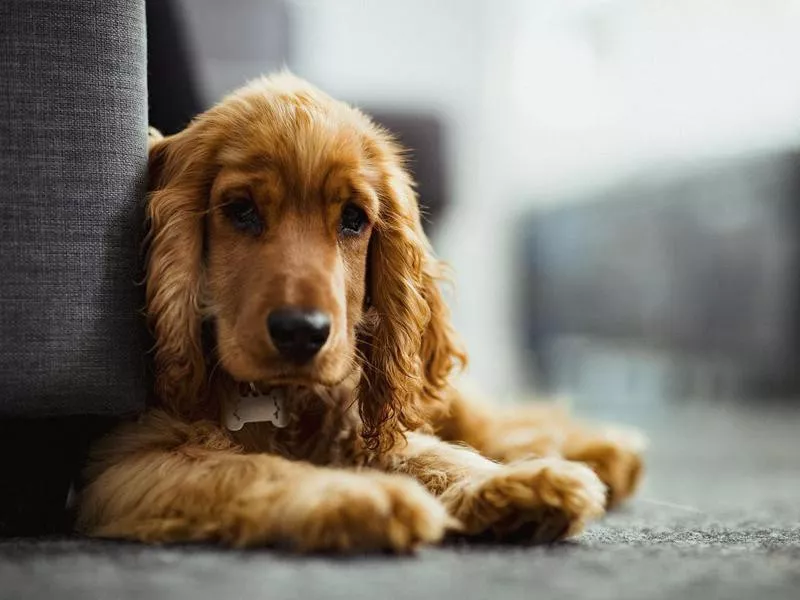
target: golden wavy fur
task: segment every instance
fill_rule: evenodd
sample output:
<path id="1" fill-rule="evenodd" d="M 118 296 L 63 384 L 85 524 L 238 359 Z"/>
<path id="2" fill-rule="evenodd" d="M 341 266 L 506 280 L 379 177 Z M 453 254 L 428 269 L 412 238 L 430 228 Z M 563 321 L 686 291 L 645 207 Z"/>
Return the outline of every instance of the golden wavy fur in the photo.
<path id="1" fill-rule="evenodd" d="M 154 334 L 157 406 L 108 437 L 95 449 L 80 503 L 78 528 L 92 535 L 156 541 L 216 540 L 236 545 L 279 544 L 302 550 L 404 550 L 440 540 L 449 530 L 471 535 L 547 542 L 569 535 L 633 492 L 642 470 L 636 436 L 583 427 L 551 409 L 536 407 L 498 410 L 465 397 L 450 382 L 451 372 L 466 360 L 454 336 L 438 285 L 443 272 L 424 235 L 413 185 L 392 137 L 362 113 L 285 73 L 254 81 L 199 117 L 174 137 L 151 136 L 147 292 L 147 313 Z M 230 432 L 220 424 L 222 405 L 235 399 L 243 385 L 282 391 L 289 420 L 285 428 L 261 421 Z M 324 319 L 324 338 L 298 361 L 278 340 L 270 318 L 288 307 Z"/>

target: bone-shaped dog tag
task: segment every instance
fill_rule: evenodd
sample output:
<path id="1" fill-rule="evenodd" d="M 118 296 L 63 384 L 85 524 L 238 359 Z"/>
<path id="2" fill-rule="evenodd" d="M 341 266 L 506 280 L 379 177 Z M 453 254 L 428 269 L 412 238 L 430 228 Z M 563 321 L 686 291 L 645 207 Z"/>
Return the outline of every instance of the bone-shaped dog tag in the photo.
<path id="1" fill-rule="evenodd" d="M 223 421 L 226 428 L 231 431 L 239 431 L 246 423 L 257 422 L 271 422 L 276 428 L 282 428 L 288 426 L 288 415 L 284 407 L 285 397 L 282 388 L 273 388 L 266 392 L 259 392 L 251 383 L 246 394 L 239 393 L 236 398 L 224 404 L 223 415 Z"/>

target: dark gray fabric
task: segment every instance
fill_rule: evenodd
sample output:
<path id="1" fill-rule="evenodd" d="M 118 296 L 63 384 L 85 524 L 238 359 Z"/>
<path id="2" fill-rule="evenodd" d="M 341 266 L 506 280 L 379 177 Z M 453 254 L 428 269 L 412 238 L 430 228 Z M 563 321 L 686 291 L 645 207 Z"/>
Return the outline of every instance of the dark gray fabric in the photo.
<path id="1" fill-rule="evenodd" d="M 266 550 L 228 551 L 206 546 L 150 547 L 134 544 L 68 539 L 0 541 L 0 599 L 87 600 L 92 598 L 202 600 L 234 599 L 371 600 L 394 599 L 522 600 L 575 599 L 624 600 L 746 600 L 797 599 L 800 595 L 800 443 L 800 412 L 759 407 L 718 406 L 671 408 L 647 426 L 652 442 L 645 485 L 635 502 L 597 524 L 575 541 L 546 548 L 451 547 L 425 550 L 413 557 L 303 558 Z"/>
<path id="2" fill-rule="evenodd" d="M 141 203 L 146 166 L 146 72 L 144 0 L 3 0 L 0 4 L 0 416 L 32 416 L 83 413 L 120 413 L 138 409 L 144 399 L 144 338 L 138 313 L 141 306 L 140 292 L 135 288 L 141 226 Z"/>
<path id="3" fill-rule="evenodd" d="M 527 347 L 542 360 L 538 380 L 557 390 L 563 385 L 561 372 L 577 372 L 567 338 L 578 336 L 594 341 L 608 340 L 669 353 L 683 394 L 703 380 L 714 382 L 723 397 L 734 386 L 755 395 L 783 390 L 794 395 L 800 388 L 797 365 L 800 360 L 797 275 L 800 270 L 800 155 L 795 150 L 742 156 L 691 165 L 671 173 L 647 173 L 545 213 L 532 214 L 521 226 L 520 316 L 525 323 Z"/>

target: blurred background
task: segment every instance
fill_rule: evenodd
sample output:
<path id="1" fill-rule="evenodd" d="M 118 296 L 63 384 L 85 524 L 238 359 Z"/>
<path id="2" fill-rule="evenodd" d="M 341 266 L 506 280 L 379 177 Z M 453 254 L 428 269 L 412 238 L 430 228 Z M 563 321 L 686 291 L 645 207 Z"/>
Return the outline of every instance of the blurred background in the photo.
<path id="1" fill-rule="evenodd" d="M 168 133 L 182 128 L 190 117 L 253 77 L 285 66 L 335 96 L 362 107 L 395 132 L 412 151 L 412 164 L 428 216 L 426 226 L 439 255 L 454 267 L 456 285 L 451 298 L 455 324 L 470 350 L 469 379 L 501 402 L 538 393 L 566 395 L 585 412 L 641 422 L 660 418 L 674 406 L 700 398 L 719 403 L 791 403 L 798 390 L 800 237 L 800 0 L 402 0 L 170 0 L 148 2 L 151 123 Z"/>

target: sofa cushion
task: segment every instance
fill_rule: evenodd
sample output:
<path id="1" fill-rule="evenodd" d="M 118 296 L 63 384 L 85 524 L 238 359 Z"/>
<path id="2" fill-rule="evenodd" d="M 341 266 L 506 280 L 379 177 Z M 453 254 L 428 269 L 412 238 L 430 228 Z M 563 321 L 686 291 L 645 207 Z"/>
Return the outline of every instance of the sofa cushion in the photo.
<path id="1" fill-rule="evenodd" d="M 140 315 L 142 299 L 137 285 L 142 219 L 141 211 L 146 164 L 146 94 L 145 17 L 143 0 L 5 0 L 0 3 L 0 253 L 0 416 L 31 416 L 81 414 L 122 414 L 142 407 L 147 388 L 144 362 L 146 341 Z"/>

